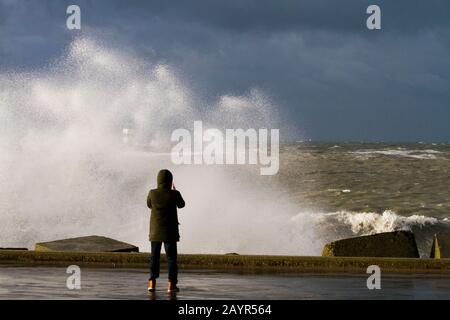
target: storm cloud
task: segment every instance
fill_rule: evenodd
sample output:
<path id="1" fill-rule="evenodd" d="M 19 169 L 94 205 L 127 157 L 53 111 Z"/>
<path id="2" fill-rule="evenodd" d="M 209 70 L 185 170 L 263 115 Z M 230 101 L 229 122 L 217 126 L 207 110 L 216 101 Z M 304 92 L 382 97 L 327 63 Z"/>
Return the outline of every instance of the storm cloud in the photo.
<path id="1" fill-rule="evenodd" d="M 224 1 L 199 0 L 193 1 L 24 1 L 0 0 L 0 71 L 6 72 L 44 68 L 61 55 L 75 37 L 94 37 L 108 46 L 128 51 L 142 58 L 169 64 L 175 68 L 204 99 L 213 99 L 222 94 L 243 94 L 255 87 L 265 91 L 276 103 L 279 116 L 286 128 L 292 128 L 283 138 L 290 139 L 390 141 L 450 141 L 450 1 L 425 1 L 325 1 L 321 0 L 295 1 L 242 0 Z M 82 12 L 82 31 L 71 31 L 66 28 L 66 7 L 71 4 L 79 4 Z M 378 4 L 382 12 L 382 29 L 373 31 L 366 28 L 366 7 L 371 4 Z"/>

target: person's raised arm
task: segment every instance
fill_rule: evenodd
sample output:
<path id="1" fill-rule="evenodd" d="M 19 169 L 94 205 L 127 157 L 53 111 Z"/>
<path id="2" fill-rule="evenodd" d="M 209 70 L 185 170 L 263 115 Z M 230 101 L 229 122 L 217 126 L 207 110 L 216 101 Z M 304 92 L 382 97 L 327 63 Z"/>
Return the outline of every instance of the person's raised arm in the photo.
<path id="1" fill-rule="evenodd" d="M 181 195 L 181 194 L 178 190 L 177 192 L 177 203 L 176 203 L 178 208 L 182 208 L 185 207 L 185 202 Z"/>
<path id="2" fill-rule="evenodd" d="M 178 208 L 183 208 L 185 206 L 185 202 L 181 195 L 182 194 L 178 191 L 177 190 L 174 183 L 172 181 L 172 190 L 176 191 L 177 195 L 176 204 Z"/>

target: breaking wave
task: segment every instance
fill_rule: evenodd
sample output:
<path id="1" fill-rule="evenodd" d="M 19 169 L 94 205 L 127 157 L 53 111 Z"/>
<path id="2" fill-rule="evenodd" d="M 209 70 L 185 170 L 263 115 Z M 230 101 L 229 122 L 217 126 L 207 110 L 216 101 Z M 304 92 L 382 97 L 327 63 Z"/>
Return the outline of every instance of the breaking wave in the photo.
<path id="1" fill-rule="evenodd" d="M 363 235 L 368 235 L 377 233 L 397 231 L 412 231 L 413 227 L 424 227 L 438 223 L 438 219 L 421 215 L 401 216 L 390 210 L 387 210 L 380 214 L 372 212 L 366 213 L 355 213 L 343 211 L 326 215 L 332 220 L 336 218 L 336 221 L 349 227 L 354 234 Z"/>
<path id="2" fill-rule="evenodd" d="M 427 160 L 428 159 L 438 159 L 438 155 L 442 153 L 442 152 L 435 150 L 430 149 L 428 150 L 418 150 L 396 149 L 388 149 L 384 150 L 361 150 L 350 152 L 352 154 L 362 156 L 372 156 L 377 155 L 394 156 L 410 158 Z"/>
<path id="3" fill-rule="evenodd" d="M 246 234 L 246 227 L 241 225 L 242 217 L 250 214 L 255 222 L 264 220 L 265 213 L 275 208 L 266 194 L 255 187 L 251 188 L 238 183 L 234 172 L 221 167 L 207 168 L 191 166 L 173 166 L 167 153 L 170 148 L 170 134 L 174 128 L 192 129 L 194 120 L 202 120 L 205 127 L 257 128 L 278 127 L 273 124 L 276 118 L 270 99 L 259 89 L 250 89 L 244 95 L 222 94 L 211 101 L 198 96 L 187 84 L 174 67 L 140 58 L 116 48 L 111 48 L 94 38 L 78 38 L 71 43 L 64 55 L 46 67 L 28 72 L 11 70 L 0 74 L 0 190 L 0 247 L 16 246 L 32 248 L 35 242 L 93 234 L 109 236 L 138 245 L 143 250 L 148 250 L 148 230 L 149 212 L 145 203 L 148 190 L 156 184 L 156 174 L 161 167 L 173 170 L 177 186 L 184 194 L 188 205 L 180 214 L 183 240 L 181 250 L 185 252 L 218 252 L 237 249 L 249 252 L 262 250 L 263 228 L 256 227 L 252 238 L 241 241 L 235 235 Z M 245 203 L 250 192 L 261 205 L 237 206 L 233 203 Z"/>
<path id="4" fill-rule="evenodd" d="M 419 248 L 422 255 L 426 256 L 429 251 L 431 235 L 442 226 L 442 221 L 436 218 L 420 215 L 402 216 L 389 209 L 381 213 L 371 212 L 357 212 L 341 211 L 329 213 L 307 212 L 302 212 L 290 219 L 295 226 L 306 224 L 313 228 L 315 237 L 320 240 L 314 242 L 314 254 L 320 254 L 322 248 L 325 243 L 339 239 L 357 236 L 368 235 L 385 232 L 402 231 L 411 231 L 415 233 Z"/>

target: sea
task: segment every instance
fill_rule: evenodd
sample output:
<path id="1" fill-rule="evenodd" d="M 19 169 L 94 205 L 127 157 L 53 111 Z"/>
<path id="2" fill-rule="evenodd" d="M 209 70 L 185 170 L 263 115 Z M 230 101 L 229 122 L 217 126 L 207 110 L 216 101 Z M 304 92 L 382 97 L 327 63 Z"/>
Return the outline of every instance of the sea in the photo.
<path id="1" fill-rule="evenodd" d="M 445 143 L 368 143 L 350 142 L 338 143 L 305 141 L 285 144 L 281 147 L 280 158 L 281 163 L 279 176 L 275 178 L 280 183 L 286 185 L 286 191 L 294 203 L 306 210 L 293 217 L 295 221 L 309 215 L 317 215 L 315 227 L 322 230 L 321 234 L 326 240 L 400 230 L 408 230 L 414 232 L 422 257 L 429 256 L 432 238 L 436 232 L 450 232 L 450 145 Z"/>

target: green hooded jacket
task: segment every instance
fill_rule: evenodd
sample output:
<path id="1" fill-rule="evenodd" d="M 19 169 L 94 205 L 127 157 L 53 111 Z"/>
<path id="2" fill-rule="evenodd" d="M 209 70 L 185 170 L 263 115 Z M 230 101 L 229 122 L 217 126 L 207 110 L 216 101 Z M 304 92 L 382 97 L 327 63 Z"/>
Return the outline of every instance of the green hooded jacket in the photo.
<path id="1" fill-rule="evenodd" d="M 183 208 L 185 203 L 179 191 L 172 189 L 173 176 L 169 170 L 162 170 L 158 172 L 157 181 L 157 189 L 150 190 L 147 199 L 147 206 L 151 209 L 151 213 L 149 233 L 149 241 L 175 242 L 180 240 L 178 224 L 179 225 L 177 212 L 177 208 Z"/>

